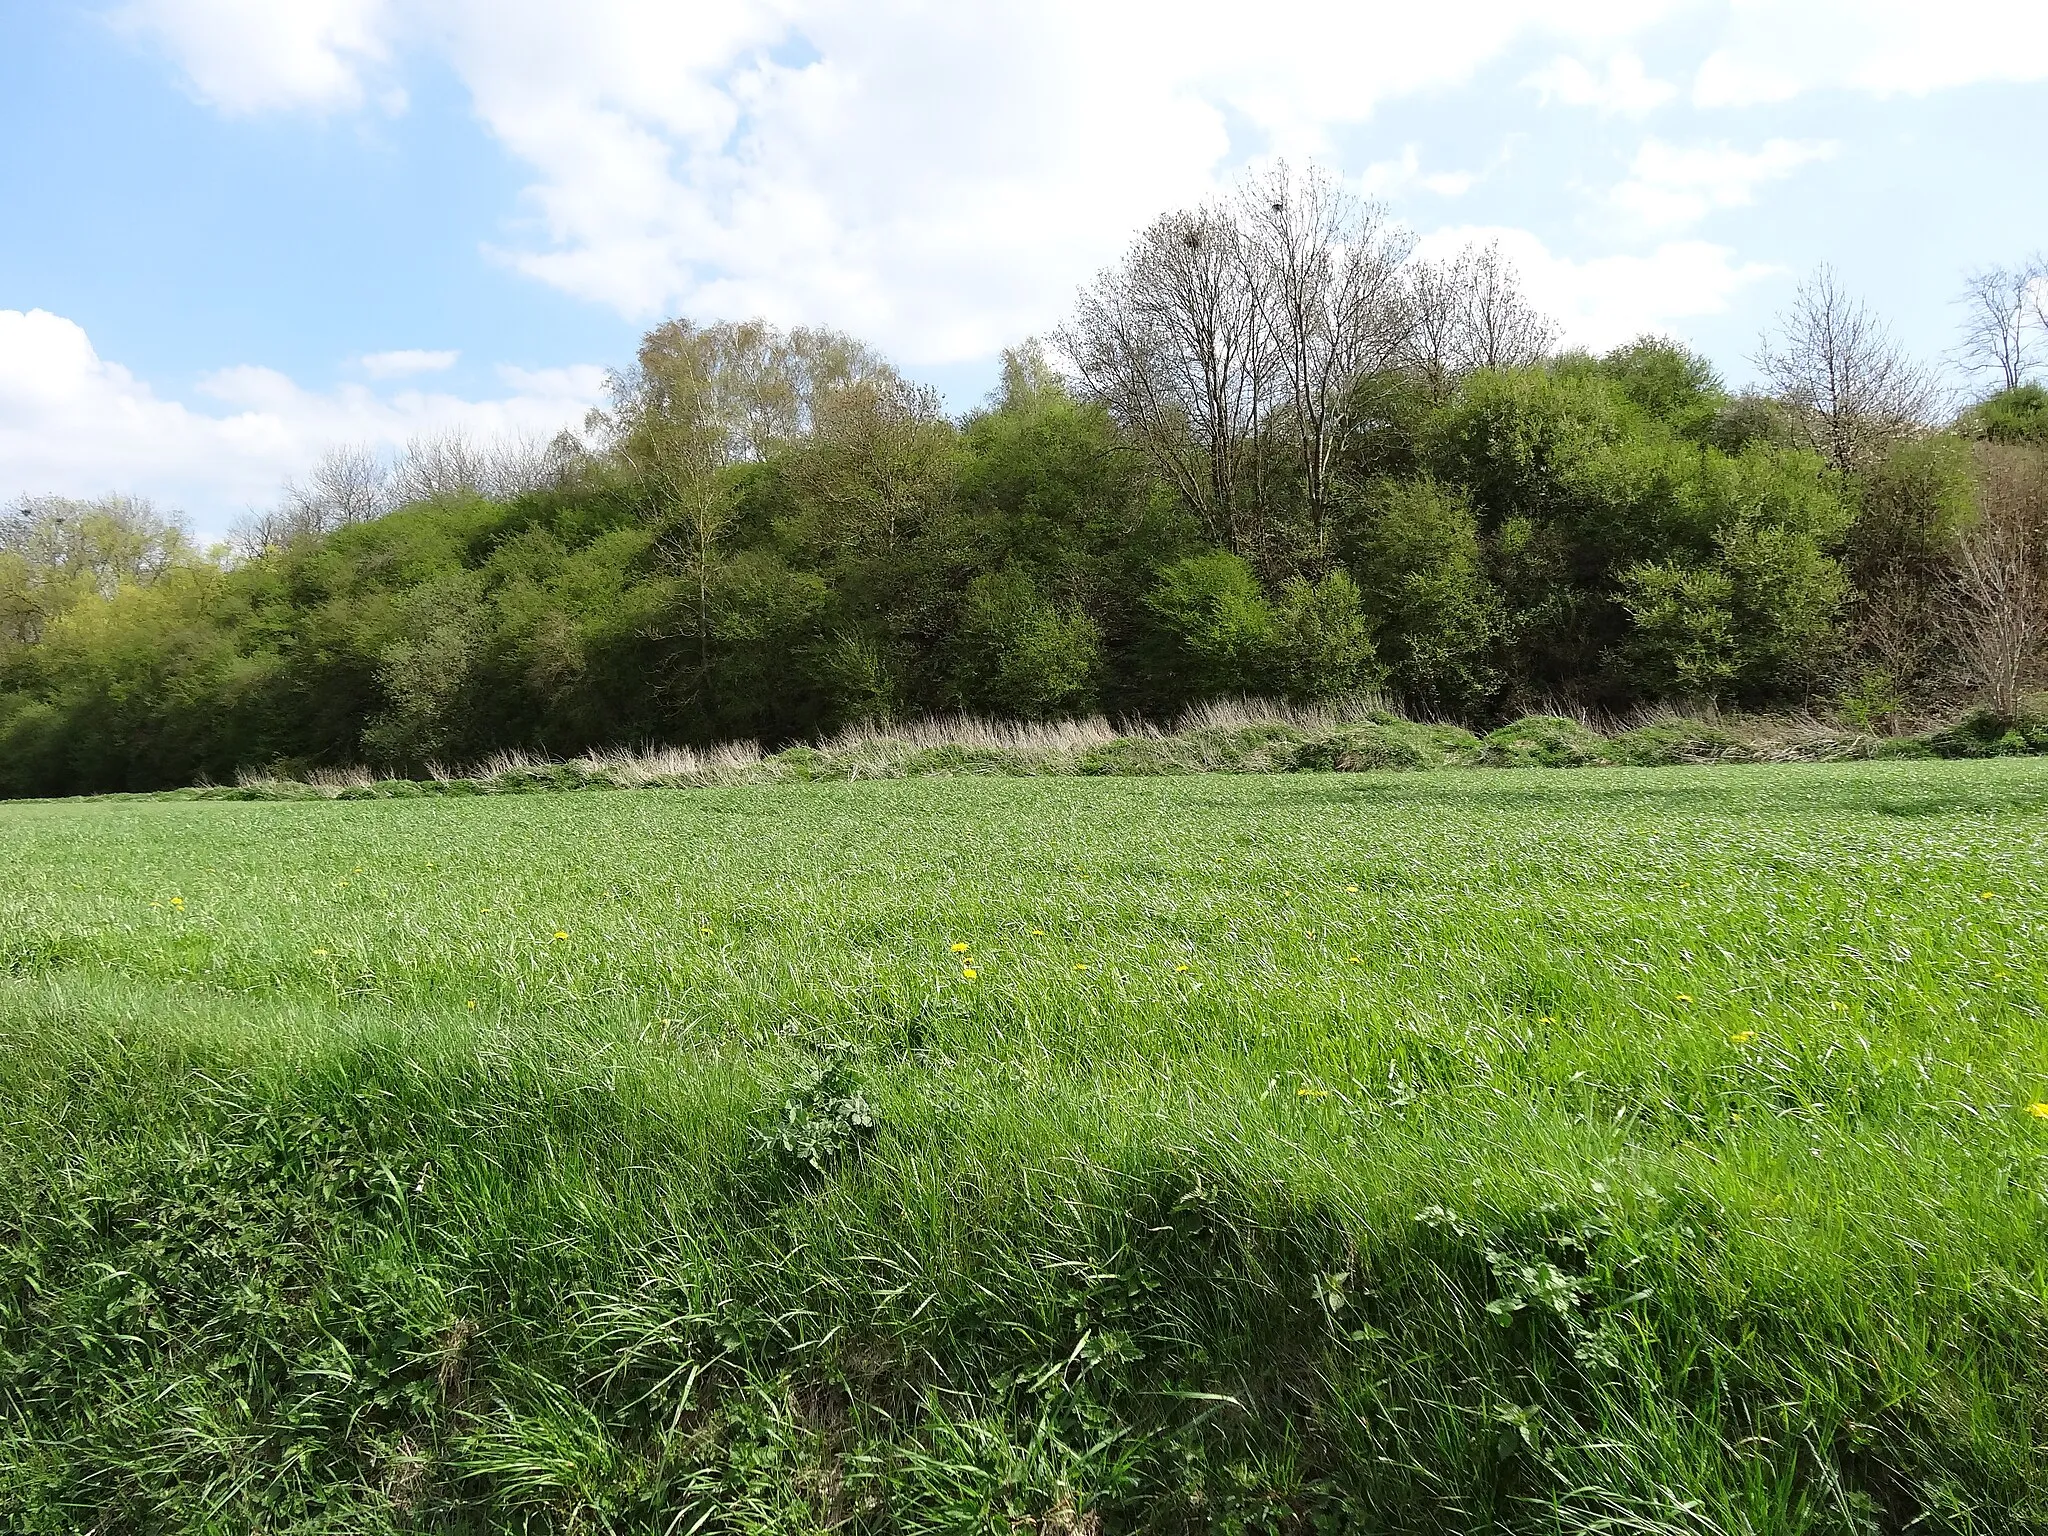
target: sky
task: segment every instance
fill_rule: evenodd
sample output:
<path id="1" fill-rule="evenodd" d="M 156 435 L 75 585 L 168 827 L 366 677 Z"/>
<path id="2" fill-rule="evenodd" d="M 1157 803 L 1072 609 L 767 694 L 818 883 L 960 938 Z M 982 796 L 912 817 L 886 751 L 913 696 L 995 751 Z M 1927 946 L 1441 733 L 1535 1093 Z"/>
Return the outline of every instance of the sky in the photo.
<path id="1" fill-rule="evenodd" d="M 1386 205 L 1430 253 L 1496 237 L 1570 343 L 1604 349 L 1648 330 L 1681 336 L 1741 385 L 1764 330 L 1821 261 L 1933 363 L 1953 348 L 1965 272 L 2048 249 L 2037 127 L 2048 115 L 2048 8 L 2035 0 L 1328 0 L 573 0 L 7 0 L 0 7 L 0 496 L 138 494 L 218 535 L 339 442 L 394 452 L 415 433 L 543 437 L 580 421 L 647 326 L 670 315 L 832 325 L 871 341 L 964 412 L 993 384 L 1002 348 L 1057 326 L 1081 286 L 1158 213 L 1203 200 L 1271 157 L 1318 164 Z"/>

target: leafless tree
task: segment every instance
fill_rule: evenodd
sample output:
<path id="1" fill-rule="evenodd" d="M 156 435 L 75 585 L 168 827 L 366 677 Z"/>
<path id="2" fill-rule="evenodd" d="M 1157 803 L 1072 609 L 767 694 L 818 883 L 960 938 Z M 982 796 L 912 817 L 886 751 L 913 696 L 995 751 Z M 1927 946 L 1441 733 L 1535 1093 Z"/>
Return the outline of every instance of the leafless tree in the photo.
<path id="1" fill-rule="evenodd" d="M 1245 469 L 1256 448 L 1269 386 L 1269 368 L 1241 231 L 1227 209 L 1213 206 L 1165 215 L 1142 233 L 1119 266 L 1104 272 L 1080 296 L 1074 317 L 1054 338 L 1073 365 L 1081 387 L 1117 420 L 1219 542 L 1242 552 L 1255 541 L 1244 515 Z"/>
<path id="2" fill-rule="evenodd" d="M 2033 269 L 1995 266 L 1971 271 L 1957 301 L 1964 311 L 1962 337 L 1956 356 L 1967 373 L 1995 375 L 2002 389 L 2013 389 L 2026 382 L 2038 344 L 2034 331 L 2044 323 L 2042 316 L 2041 275 Z"/>
<path id="3" fill-rule="evenodd" d="M 1396 366 L 1408 337 L 1411 319 L 1401 271 L 1412 238 L 1389 224 L 1382 206 L 1352 198 L 1329 176 L 1314 168 L 1297 180 L 1282 162 L 1239 189 L 1240 250 L 1263 351 L 1269 359 L 1286 429 L 1292 434 L 1312 538 L 1319 552 L 1325 537 L 1336 461 L 1349 431 L 1360 382 Z"/>
<path id="4" fill-rule="evenodd" d="M 1763 337 L 1756 362 L 1811 447 L 1843 475 L 1870 463 L 1891 444 L 1920 430 L 1935 408 L 1935 389 L 1928 373 L 1904 353 L 1881 318 L 1843 290 L 1831 268 L 1823 265 L 1797 290 L 1791 309 L 1779 317 L 1776 334 Z"/>
<path id="5" fill-rule="evenodd" d="M 1471 369 L 1522 366 L 1540 361 L 1555 344 L 1559 330 L 1552 319 L 1535 308 L 1521 288 L 1519 274 L 1494 241 L 1483 246 L 1469 245 L 1448 260 L 1410 261 L 1405 273 L 1412 316 L 1407 361 L 1424 379 L 1434 396 L 1441 397 L 1456 376 Z"/>
<path id="6" fill-rule="evenodd" d="M 1978 515 L 1958 536 L 1956 560 L 1964 649 L 1994 711 L 2008 717 L 2017 714 L 2022 688 L 2048 634 L 2048 455 L 2034 448 L 1990 443 L 1977 445 Z"/>

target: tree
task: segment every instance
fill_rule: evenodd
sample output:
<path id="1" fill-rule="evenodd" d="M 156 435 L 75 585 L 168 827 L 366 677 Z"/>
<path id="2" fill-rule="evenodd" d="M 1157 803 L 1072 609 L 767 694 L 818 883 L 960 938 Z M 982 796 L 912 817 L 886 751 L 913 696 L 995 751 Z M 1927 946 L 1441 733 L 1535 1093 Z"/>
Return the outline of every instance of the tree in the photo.
<path id="1" fill-rule="evenodd" d="M 1995 375 L 2000 390 L 2012 390 L 2027 382 L 2037 345 L 2034 329 L 2048 323 L 2043 317 L 2041 286 L 2047 279 L 2033 267 L 2013 268 L 1993 266 L 1972 270 L 1957 301 L 1964 313 L 1958 360 L 1968 373 Z"/>
<path id="2" fill-rule="evenodd" d="M 1389 226 L 1382 206 L 1353 199 L 1329 176 L 1313 168 L 1297 182 L 1284 162 L 1244 183 L 1237 198 L 1243 233 L 1239 243 L 1255 312 L 1294 446 L 1314 558 L 1324 556 L 1336 467 L 1364 381 L 1395 366 L 1406 344 L 1411 323 L 1400 269 L 1411 245 L 1408 235 Z"/>
<path id="3" fill-rule="evenodd" d="M 1405 270 L 1410 320 L 1406 360 L 1427 382 L 1433 398 L 1441 399 L 1456 376 L 1474 369 L 1527 366 L 1543 360 L 1556 340 L 1557 324 L 1531 304 L 1521 288 L 1519 274 L 1495 241 L 1482 246 L 1470 243 L 1449 260 L 1413 260 Z"/>
<path id="4" fill-rule="evenodd" d="M 1928 373 L 1904 354 L 1881 319 L 1842 289 L 1832 269 L 1824 264 L 1798 288 L 1791 308 L 1779 317 L 1776 335 L 1763 338 L 1756 361 L 1811 448 L 1842 476 L 1866 467 L 1894 443 L 1919 431 L 1932 413 L 1936 394 Z"/>
<path id="5" fill-rule="evenodd" d="M 2048 633 L 2048 454 L 2026 447 L 1988 442 L 1977 447 L 1978 516 L 1963 528 L 1956 544 L 1956 586 L 1965 652 L 1983 686 L 1990 709 L 2004 717 L 2016 716 L 2027 672 Z"/>
<path id="6" fill-rule="evenodd" d="M 1202 523 L 1210 539 L 1240 554 L 1253 551 L 1258 532 L 1244 513 L 1244 482 L 1272 387 L 1254 290 L 1239 228 L 1227 209 L 1206 207 L 1165 215 L 1144 231 L 1118 266 L 1104 272 L 1080 295 L 1073 318 L 1054 338 L 1073 366 L 1084 394 L 1104 408 Z"/>

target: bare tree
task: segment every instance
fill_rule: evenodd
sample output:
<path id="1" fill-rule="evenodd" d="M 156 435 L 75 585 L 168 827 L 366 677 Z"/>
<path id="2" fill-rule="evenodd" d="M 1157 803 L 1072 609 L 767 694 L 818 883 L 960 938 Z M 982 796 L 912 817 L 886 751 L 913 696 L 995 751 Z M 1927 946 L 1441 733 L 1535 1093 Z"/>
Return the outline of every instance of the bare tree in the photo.
<path id="1" fill-rule="evenodd" d="M 1423 377 L 1434 397 L 1441 397 L 1456 376 L 1472 369 L 1523 366 L 1542 360 L 1554 345 L 1559 331 L 1555 322 L 1533 306 L 1522 289 L 1518 272 L 1495 241 L 1482 246 L 1468 245 L 1451 259 L 1410 261 L 1405 273 L 1412 317 L 1406 361 Z"/>
<path id="2" fill-rule="evenodd" d="M 1103 273 L 1080 295 L 1075 316 L 1054 338 L 1073 364 L 1082 390 L 1109 411 L 1220 544 L 1242 551 L 1256 541 L 1244 515 L 1244 471 L 1256 448 L 1267 388 L 1268 364 L 1240 231 L 1227 209 L 1209 207 L 1165 215 L 1142 233 L 1120 265 Z"/>
<path id="3" fill-rule="evenodd" d="M 1535 308 L 1523 293 L 1517 271 L 1494 240 L 1483 247 L 1469 248 L 1464 256 L 1462 364 L 1470 368 L 1496 368 L 1526 366 L 1542 360 L 1556 342 L 1557 328 L 1554 322 Z"/>
<path id="4" fill-rule="evenodd" d="M 1967 373 L 1996 375 L 2002 389 L 2010 390 L 2026 382 L 2037 346 L 2034 330 L 2048 322 L 2042 316 L 2041 275 L 2033 269 L 1995 266 L 1971 271 L 1957 301 L 1964 310 L 1962 337 L 1956 356 Z"/>
<path id="5" fill-rule="evenodd" d="M 1237 198 L 1244 235 L 1238 244 L 1247 269 L 1246 283 L 1296 454 L 1313 543 L 1319 554 L 1324 544 L 1336 461 L 1351 427 L 1361 381 L 1395 367 L 1407 341 L 1411 318 L 1400 268 L 1413 244 L 1409 235 L 1388 225 L 1383 206 L 1351 198 L 1333 179 L 1313 167 L 1297 181 L 1282 162 L 1245 182 Z"/>
<path id="6" fill-rule="evenodd" d="M 1984 688 L 1989 707 L 2006 718 L 2017 714 L 2023 685 L 2048 633 L 2048 453 L 2007 444 L 1982 444 L 1977 447 L 1978 516 L 1958 537 L 1956 561 L 1964 650 Z"/>
<path id="7" fill-rule="evenodd" d="M 1756 361 L 1809 445 L 1843 475 L 1869 464 L 1891 444 L 1920 430 L 1935 408 L 1935 389 L 1927 372 L 1904 353 L 1881 318 L 1842 289 L 1832 269 L 1823 264 L 1797 291 L 1791 308 L 1779 318 L 1776 335 L 1764 336 Z"/>

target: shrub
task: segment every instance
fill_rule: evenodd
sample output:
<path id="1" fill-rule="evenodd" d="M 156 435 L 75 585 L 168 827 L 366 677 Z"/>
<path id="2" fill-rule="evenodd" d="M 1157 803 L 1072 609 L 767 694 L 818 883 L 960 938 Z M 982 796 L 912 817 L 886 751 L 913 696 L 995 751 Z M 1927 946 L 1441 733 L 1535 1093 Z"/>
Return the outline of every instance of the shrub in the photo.
<path id="1" fill-rule="evenodd" d="M 1349 772 L 1421 769 L 1436 766 L 1431 757 L 1409 737 L 1379 724 L 1348 726 L 1326 737 L 1305 743 L 1297 749 L 1289 766 L 1296 771 L 1328 771 Z"/>
<path id="2" fill-rule="evenodd" d="M 1513 768 L 1532 767 L 1564 768 L 1600 765 L 1608 761 L 1605 738 L 1578 722 L 1561 716 L 1542 715 L 1525 717 L 1484 737 L 1484 760 L 1489 766 Z"/>
<path id="3" fill-rule="evenodd" d="M 1696 721 L 1682 720 L 1655 723 L 1615 735 L 1606 742 L 1603 751 L 1610 762 L 1633 766 L 1666 766 L 1739 760 L 1747 755 L 1740 740 L 1725 729 Z"/>

